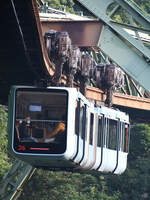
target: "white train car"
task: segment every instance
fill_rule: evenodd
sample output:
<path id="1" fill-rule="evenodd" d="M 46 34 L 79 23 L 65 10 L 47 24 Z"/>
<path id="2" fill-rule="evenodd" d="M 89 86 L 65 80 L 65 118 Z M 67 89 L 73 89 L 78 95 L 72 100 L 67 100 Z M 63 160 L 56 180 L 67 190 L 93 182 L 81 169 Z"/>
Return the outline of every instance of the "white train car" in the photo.
<path id="1" fill-rule="evenodd" d="M 78 91 L 74 88 L 59 87 L 39 88 L 23 86 L 13 86 L 10 91 L 9 106 L 9 124 L 8 128 L 9 136 L 9 149 L 14 156 L 27 162 L 36 167 L 44 167 L 52 169 L 60 170 L 64 169 L 69 170 L 87 170 L 105 172 L 111 172 L 116 174 L 120 174 L 124 172 L 127 166 L 127 158 L 129 146 L 129 116 L 123 112 L 102 106 L 103 107 L 96 107 L 91 103 Z"/>

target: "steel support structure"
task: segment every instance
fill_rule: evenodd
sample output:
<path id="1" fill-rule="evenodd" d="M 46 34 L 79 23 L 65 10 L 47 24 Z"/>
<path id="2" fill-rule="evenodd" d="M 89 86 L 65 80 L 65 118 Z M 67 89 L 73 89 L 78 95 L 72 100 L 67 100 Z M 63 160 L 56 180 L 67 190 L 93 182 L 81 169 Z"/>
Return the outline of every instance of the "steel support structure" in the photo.
<path id="1" fill-rule="evenodd" d="M 150 75 L 150 50 L 144 42 L 141 42 L 141 38 L 130 35 L 127 29 L 131 29 L 140 35 L 140 30 L 132 25 L 122 25 L 112 20 L 111 16 L 121 7 L 126 10 L 131 17 L 137 22 L 142 25 L 143 29 L 142 32 L 148 35 L 150 30 L 150 18 L 144 14 L 137 5 L 133 4 L 126 0 L 92 0 L 94 1 L 88 0 L 76 0 L 80 3 L 91 12 L 95 16 L 99 19 L 104 22 L 103 29 L 101 33 L 98 45 L 103 52 L 107 55 L 115 62 L 130 76 L 135 80 L 142 86 L 147 90 L 150 91 L 149 77 Z M 112 12 L 108 14 L 108 9 L 111 4 L 115 3 L 116 5 Z"/>
<path id="2" fill-rule="evenodd" d="M 33 174 L 35 170 L 32 166 L 22 161 L 16 159 L 13 164 L 11 168 L 6 175 L 5 175 L 0 183 L 0 199 L 3 200 L 15 200 L 20 196 L 22 192 L 21 188 L 25 182 L 29 180 Z"/>

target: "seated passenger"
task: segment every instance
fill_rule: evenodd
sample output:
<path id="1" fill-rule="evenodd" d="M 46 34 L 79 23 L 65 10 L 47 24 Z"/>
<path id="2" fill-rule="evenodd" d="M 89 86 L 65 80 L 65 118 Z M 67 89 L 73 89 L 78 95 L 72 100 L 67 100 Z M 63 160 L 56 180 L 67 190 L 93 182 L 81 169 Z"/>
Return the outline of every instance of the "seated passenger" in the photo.
<path id="1" fill-rule="evenodd" d="M 59 122 L 57 126 L 53 131 L 49 132 L 46 131 L 45 136 L 45 140 L 44 141 L 45 143 L 52 142 L 55 140 L 59 139 L 59 136 L 64 133 L 65 129 L 65 124 L 63 122 Z"/>

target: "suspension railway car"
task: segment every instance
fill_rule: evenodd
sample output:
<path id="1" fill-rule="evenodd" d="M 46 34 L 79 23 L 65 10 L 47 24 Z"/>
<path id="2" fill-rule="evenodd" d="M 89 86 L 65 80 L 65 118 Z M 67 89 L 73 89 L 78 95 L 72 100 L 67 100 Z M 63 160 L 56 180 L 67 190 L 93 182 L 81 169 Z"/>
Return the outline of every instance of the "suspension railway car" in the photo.
<path id="1" fill-rule="evenodd" d="M 56 169 L 88 170 L 104 172 L 111 172 L 119 175 L 125 171 L 127 164 L 127 158 L 129 147 L 129 116 L 123 112 L 102 106 L 100 107 L 96 107 L 91 103 L 78 91 L 74 88 L 58 87 L 40 88 L 21 86 L 13 86 L 10 91 L 9 100 L 9 111 L 8 126 L 9 140 L 8 138 L 10 152 L 16 157 L 36 167 L 47 167 L 51 169 Z"/>

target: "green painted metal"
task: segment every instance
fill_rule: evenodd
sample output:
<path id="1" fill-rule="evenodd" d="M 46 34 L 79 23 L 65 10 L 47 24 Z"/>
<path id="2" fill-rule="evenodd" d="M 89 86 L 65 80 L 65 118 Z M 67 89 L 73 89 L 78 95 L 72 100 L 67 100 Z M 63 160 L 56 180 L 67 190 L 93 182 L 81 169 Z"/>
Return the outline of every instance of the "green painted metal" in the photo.
<path id="1" fill-rule="evenodd" d="M 118 10 L 120 9 L 120 5 L 116 5 L 113 9 L 108 15 L 109 17 L 113 17 Z"/>
<path id="2" fill-rule="evenodd" d="M 144 26 L 145 28 L 150 30 L 150 18 L 147 14 L 146 16 L 146 12 L 145 15 L 138 5 L 133 2 L 135 1 L 132 1 L 132 3 L 126 0 L 113 0 L 116 2 L 122 7 L 129 13 L 131 14 L 134 19 L 141 24 L 142 24 L 143 28 Z"/>
<path id="3" fill-rule="evenodd" d="M 126 94 L 132 95 L 132 90 L 130 84 L 129 78 L 125 73 L 124 79 L 125 77 L 125 88 Z"/>
<path id="4" fill-rule="evenodd" d="M 43 6 L 44 5 L 44 1 L 42 0 L 37 0 L 38 5 Z"/>
<path id="5" fill-rule="evenodd" d="M 131 49 L 133 48 L 127 45 L 126 44 L 126 43 L 110 30 L 108 26 L 104 26 L 103 28 L 99 42 L 99 46 L 103 52 L 104 51 L 107 55 L 109 55 L 111 59 L 115 61 L 122 69 L 134 79 L 142 85 L 143 85 L 144 88 L 150 91 L 149 77 L 150 75 L 150 67 L 149 63 L 145 62 L 145 60 L 138 54 L 134 51 Z"/>
<path id="6" fill-rule="evenodd" d="M 99 45 L 100 49 L 119 65 L 122 69 L 134 79 L 147 90 L 150 91 L 149 77 L 150 75 L 150 49 L 145 46 L 141 41 L 136 38 L 132 37 L 129 33 L 125 31 L 123 27 L 113 21 L 106 13 L 107 10 L 110 5 L 115 2 L 121 2 L 117 5 L 121 6 L 134 15 L 134 19 L 143 24 L 145 28 L 150 28 L 149 18 L 142 13 L 135 5 L 131 7 L 130 3 L 124 0 L 91 0 L 77 0 L 98 18 L 104 22 L 104 26 L 102 32 L 100 36 Z"/>
<path id="7" fill-rule="evenodd" d="M 8 172 L 3 178 L 3 179 L 0 183 L 0 199 L 3 200 L 16 200 L 20 196 L 22 191 L 21 188 L 26 181 L 32 176 L 35 170 L 32 166 L 24 162 L 16 159 L 11 168 Z"/>
<path id="8" fill-rule="evenodd" d="M 113 31 L 115 31 L 115 33 L 120 35 L 123 39 L 135 48 L 143 55 L 150 59 L 150 54 L 149 50 L 145 47 L 144 49 L 142 45 L 129 34 L 121 27 L 117 25 L 119 24 L 114 23 L 112 19 L 106 14 L 108 8 L 111 4 L 115 2 L 115 0 L 92 0 L 94 1 L 86 0 L 77 0 L 90 11 L 97 17 L 108 25 L 112 30 Z M 149 23 L 149 27 L 150 29 L 150 25 Z"/>

